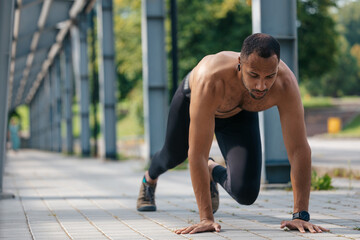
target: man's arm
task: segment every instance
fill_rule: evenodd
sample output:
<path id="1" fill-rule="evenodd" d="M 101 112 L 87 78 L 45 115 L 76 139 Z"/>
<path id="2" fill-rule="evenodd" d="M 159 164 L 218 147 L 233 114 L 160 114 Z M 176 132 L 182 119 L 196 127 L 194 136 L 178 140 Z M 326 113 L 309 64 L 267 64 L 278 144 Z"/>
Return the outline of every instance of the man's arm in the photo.
<path id="1" fill-rule="evenodd" d="M 311 150 L 307 140 L 305 123 L 304 118 L 304 111 L 297 83 L 295 77 L 291 73 L 291 80 L 287 83 L 280 100 L 278 106 L 282 128 L 284 142 L 287 150 L 289 161 L 291 165 L 291 180 L 293 189 L 294 203 L 293 212 L 308 211 L 311 183 Z M 297 229 L 304 233 L 306 228 L 311 232 L 316 232 L 327 231 L 327 229 L 312 224 L 302 220 L 297 219 L 292 221 L 282 222 L 281 228 L 286 226 L 292 229 Z"/>
<path id="2" fill-rule="evenodd" d="M 285 147 L 286 147 L 291 167 L 291 179 L 294 197 L 294 212 L 304 211 L 302 210 L 308 211 L 311 182 L 311 151 L 306 136 L 306 132 L 304 120 L 304 112 L 300 97 L 297 91 L 293 93 L 288 100 L 284 100 L 281 104 L 278 105 L 280 116 Z"/>
<path id="3" fill-rule="evenodd" d="M 220 225 L 214 222 L 211 203 L 210 186 L 208 166 L 208 158 L 214 134 L 215 122 L 215 111 L 221 102 L 223 90 L 223 86 L 221 80 L 217 80 L 213 81 L 209 79 L 202 79 L 198 76 L 196 85 L 193 84 L 191 96 L 190 113 L 189 144 L 189 149 L 188 154 L 191 178 L 194 191 L 199 211 L 200 219 L 200 223 L 176 231 L 176 233 L 192 233 L 210 231 L 220 231 Z"/>

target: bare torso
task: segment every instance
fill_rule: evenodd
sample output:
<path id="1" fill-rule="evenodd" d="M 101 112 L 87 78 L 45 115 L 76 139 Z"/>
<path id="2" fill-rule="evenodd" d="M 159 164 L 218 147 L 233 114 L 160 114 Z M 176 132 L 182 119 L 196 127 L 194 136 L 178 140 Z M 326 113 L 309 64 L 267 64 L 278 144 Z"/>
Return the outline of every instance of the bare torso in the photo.
<path id="1" fill-rule="evenodd" d="M 201 81 L 223 81 L 224 91 L 224 96 L 221 103 L 218 107 L 215 113 L 215 117 L 220 118 L 228 118 L 235 115 L 241 111 L 244 110 L 256 112 L 268 109 L 276 105 L 278 96 L 279 94 L 275 93 L 283 90 L 283 77 L 290 69 L 281 60 L 279 66 L 279 70 L 277 78 L 274 84 L 265 97 L 261 99 L 253 99 L 250 95 L 248 91 L 244 86 L 241 79 L 241 75 L 237 68 L 239 52 L 224 51 L 214 55 L 209 55 L 202 59 L 192 72 L 189 82 L 191 89 L 202 86 Z M 201 79 L 194 76 L 195 75 L 205 74 L 208 76 L 215 76 L 207 78 Z M 195 100 L 192 95 L 192 100 Z"/>

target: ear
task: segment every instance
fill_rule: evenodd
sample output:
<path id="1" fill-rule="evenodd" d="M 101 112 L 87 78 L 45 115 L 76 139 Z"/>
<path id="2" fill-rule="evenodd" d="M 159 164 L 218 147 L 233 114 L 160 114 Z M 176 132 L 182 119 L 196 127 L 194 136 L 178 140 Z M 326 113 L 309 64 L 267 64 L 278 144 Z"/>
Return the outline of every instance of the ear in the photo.
<path id="1" fill-rule="evenodd" d="M 241 64 L 241 57 L 239 55 L 238 59 L 238 63 Z"/>

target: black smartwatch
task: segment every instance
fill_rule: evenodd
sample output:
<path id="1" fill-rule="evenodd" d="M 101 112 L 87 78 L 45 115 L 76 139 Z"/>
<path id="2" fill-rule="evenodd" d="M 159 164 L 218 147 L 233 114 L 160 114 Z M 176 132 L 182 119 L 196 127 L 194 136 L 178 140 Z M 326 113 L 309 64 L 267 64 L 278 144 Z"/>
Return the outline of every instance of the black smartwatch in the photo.
<path id="1" fill-rule="evenodd" d="M 295 219 L 300 219 L 305 221 L 309 221 L 310 219 L 310 214 L 306 211 L 300 211 L 302 212 L 293 213 L 293 219 L 292 217 L 293 221 Z"/>

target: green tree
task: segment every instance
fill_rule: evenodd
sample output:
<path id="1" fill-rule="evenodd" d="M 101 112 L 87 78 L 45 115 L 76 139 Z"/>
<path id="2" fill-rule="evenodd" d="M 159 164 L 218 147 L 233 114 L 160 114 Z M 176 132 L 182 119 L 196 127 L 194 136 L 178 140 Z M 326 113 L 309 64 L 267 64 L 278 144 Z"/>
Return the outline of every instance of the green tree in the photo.
<path id="1" fill-rule="evenodd" d="M 251 7 L 247 4 L 245 0 L 210 0 L 204 1 L 178 0 L 178 31 L 179 71 L 180 77 L 184 77 L 204 56 L 226 50 L 235 51 L 240 52 L 243 40 L 251 33 Z M 168 50 L 170 43 L 168 40 Z"/>
<path id="2" fill-rule="evenodd" d="M 360 95 L 360 87 L 358 75 L 357 70 L 357 65 L 356 58 L 350 54 L 350 48 L 348 43 L 345 38 L 341 36 L 338 42 L 338 54 L 335 59 L 336 64 L 334 69 L 325 74 L 319 81 L 311 81 L 306 83 L 306 86 L 311 95 L 322 95 L 336 97 L 341 97 L 347 95 Z"/>
<path id="3" fill-rule="evenodd" d="M 342 26 L 341 31 L 345 36 L 350 45 L 351 46 L 352 46 L 357 43 L 360 43 L 360 1 L 349 1 L 349 2 L 339 9 L 339 13 L 338 14 L 339 18 L 339 22 Z"/>
<path id="4" fill-rule="evenodd" d="M 357 63 L 358 77 L 360 80 L 360 44 L 354 44 L 350 50 L 351 55 L 355 58 Z"/>
<path id="5" fill-rule="evenodd" d="M 299 65 L 300 79 L 306 81 L 319 81 L 322 76 L 336 66 L 336 59 L 337 50 L 336 46 L 337 42 L 338 34 L 335 29 L 335 22 L 330 14 L 329 9 L 336 6 L 336 0 L 297 0 L 297 15 L 299 23 L 298 32 Z"/>
<path id="6" fill-rule="evenodd" d="M 142 78 L 142 60 L 141 37 L 141 0 L 114 0 L 114 29 L 115 39 L 116 61 L 116 65 L 118 81 L 119 94 L 118 99 L 121 100 L 125 99 L 129 93 L 137 84 Z"/>

